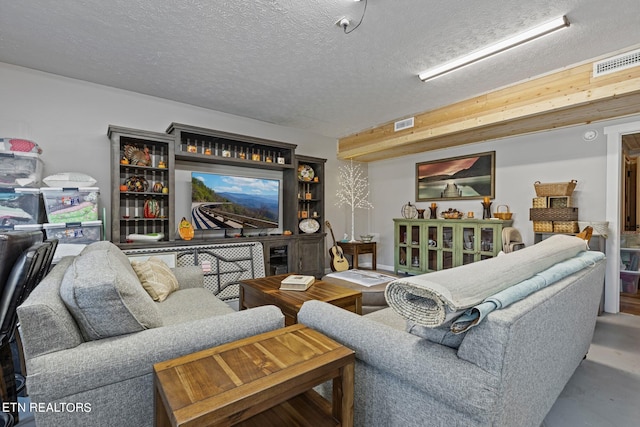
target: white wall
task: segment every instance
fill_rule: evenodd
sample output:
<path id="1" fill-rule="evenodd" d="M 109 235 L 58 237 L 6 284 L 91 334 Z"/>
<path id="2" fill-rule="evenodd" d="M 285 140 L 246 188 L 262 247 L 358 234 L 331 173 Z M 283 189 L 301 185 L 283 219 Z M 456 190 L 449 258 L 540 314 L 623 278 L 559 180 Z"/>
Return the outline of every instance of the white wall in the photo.
<path id="1" fill-rule="evenodd" d="M 57 172 L 72 171 L 88 173 L 98 180 L 97 185 L 101 188 L 100 207 L 107 207 L 107 216 L 110 211 L 110 175 L 109 140 L 106 135 L 109 124 L 163 133 L 171 123 L 175 122 L 297 144 L 297 154 L 328 158 L 327 167 L 329 171 L 336 168 L 336 140 L 299 130 L 271 124 L 121 90 L 57 76 L 7 64 L 0 63 L 0 137 L 24 137 L 36 142 L 43 148 L 44 176 Z M 328 212 L 335 203 L 332 198 L 336 191 L 337 179 L 329 173 L 326 184 Z M 344 229 L 342 216 L 330 218 L 335 228 Z"/>
<path id="2" fill-rule="evenodd" d="M 529 209 L 535 196 L 534 182 L 562 182 L 574 179 L 578 181 L 573 197 L 579 209 L 579 220 L 604 221 L 605 217 L 607 140 L 602 128 L 613 124 L 639 120 L 632 117 L 491 141 L 408 156 L 368 164 L 371 189 L 371 201 L 375 207 L 371 212 L 371 229 L 380 233 L 378 253 L 378 268 L 393 268 L 393 218 L 399 218 L 402 205 L 415 201 L 415 164 L 419 162 L 496 150 L 496 187 L 492 210 L 498 205 L 506 204 L 514 214 L 514 226 L 521 231 L 525 243 L 532 244 L 534 239 L 532 224 L 529 220 Z M 474 211 L 477 218 L 482 216 L 482 207 L 479 200 L 467 201 L 438 201 L 438 213 L 451 207 L 464 212 Z M 599 134 L 595 141 L 585 142 L 581 136 L 588 129 L 596 129 Z M 427 208 L 431 203 L 416 203 L 417 207 Z"/>
<path id="3" fill-rule="evenodd" d="M 71 171 L 85 172 L 95 177 L 102 189 L 100 205 L 107 208 L 110 203 L 109 141 L 106 134 L 109 124 L 153 131 L 164 132 L 171 121 L 297 144 L 299 154 L 328 158 L 326 170 L 326 217 L 331 223 L 338 239 L 351 228 L 349 207 L 337 207 L 335 195 L 338 187 L 338 166 L 345 163 L 336 160 L 336 140 L 300 130 L 275 125 L 178 103 L 0 63 L 0 137 L 23 137 L 38 142 L 44 150 L 45 176 L 54 172 Z M 496 196 L 493 207 L 506 203 L 514 214 L 514 226 L 519 228 L 527 244 L 533 243 L 532 225 L 528 218 L 532 198 L 536 196 L 533 186 L 534 181 L 557 182 L 576 179 L 578 184 L 574 194 L 581 220 L 605 220 L 607 150 L 603 128 L 640 120 L 639 116 L 480 143 L 371 163 L 363 166 L 368 172 L 373 210 L 356 210 L 356 236 L 366 233 L 379 233 L 378 267 L 393 269 L 393 218 L 400 217 L 400 206 L 415 199 L 415 163 L 424 161 L 496 150 Z M 481 217 L 480 201 L 455 202 L 438 202 L 440 210 L 452 207 L 465 212 L 472 210 Z M 586 142 L 581 138 L 586 129 L 595 129 L 600 133 L 596 141 Z M 418 207 L 428 208 L 429 203 L 419 203 Z"/>

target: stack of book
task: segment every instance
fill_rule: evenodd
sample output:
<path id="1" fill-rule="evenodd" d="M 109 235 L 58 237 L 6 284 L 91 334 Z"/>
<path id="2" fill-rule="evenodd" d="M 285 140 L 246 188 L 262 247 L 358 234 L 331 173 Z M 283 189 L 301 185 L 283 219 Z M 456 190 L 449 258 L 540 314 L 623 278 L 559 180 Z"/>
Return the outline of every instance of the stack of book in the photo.
<path id="1" fill-rule="evenodd" d="M 299 275 L 291 275 L 281 281 L 280 290 L 301 291 L 306 291 L 315 281 L 315 276 Z"/>

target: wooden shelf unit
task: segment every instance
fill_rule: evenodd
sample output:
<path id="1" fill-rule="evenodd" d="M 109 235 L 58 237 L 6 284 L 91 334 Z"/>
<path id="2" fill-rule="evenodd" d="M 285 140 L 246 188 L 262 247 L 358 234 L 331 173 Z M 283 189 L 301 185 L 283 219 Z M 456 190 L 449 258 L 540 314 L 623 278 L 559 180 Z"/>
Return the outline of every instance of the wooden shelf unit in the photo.
<path id="1" fill-rule="evenodd" d="M 282 231 L 290 231 L 292 235 L 243 237 L 241 239 L 263 242 L 267 274 L 281 272 L 285 261 L 287 271 L 322 276 L 324 272 L 325 260 L 324 225 L 324 170 L 326 159 L 299 155 L 295 151 L 297 145 L 176 123 L 172 123 L 165 133 L 159 133 L 113 126 L 109 126 L 108 133 L 112 148 L 112 212 L 111 223 L 112 241 L 124 248 L 139 248 L 161 246 L 175 242 L 188 245 L 192 243 L 180 240 L 176 233 L 175 200 L 175 172 L 178 161 L 181 169 L 186 165 L 221 165 L 246 168 L 282 171 L 282 201 L 283 205 Z M 120 161 L 124 155 L 124 146 L 128 144 L 150 149 L 153 161 L 151 166 L 121 165 Z M 140 192 L 120 191 L 120 186 L 131 175 L 142 175 L 149 184 L 149 190 Z M 159 241 L 128 242 L 126 236 L 132 233 L 140 234 L 163 233 L 165 237 Z M 160 206 L 161 218 L 144 218 L 144 202 L 149 199 L 156 201 Z M 298 178 L 299 165 L 307 165 L 313 169 L 316 180 L 306 181 Z M 300 223 L 306 219 L 315 219 L 319 224 L 318 230 L 313 233 L 305 233 L 300 228 Z M 197 244 L 230 242 L 227 237 L 198 240 Z M 168 194 L 152 192 L 151 188 L 158 181 L 168 188 Z M 278 247 L 287 255 L 275 257 L 271 266 L 271 250 Z M 165 167 L 157 167 L 161 156 Z M 304 191 L 303 199 L 297 197 Z"/>
<path id="2" fill-rule="evenodd" d="M 112 172 L 111 187 L 111 240 L 117 244 L 127 243 L 126 235 L 133 234 L 161 233 L 165 236 L 160 241 L 172 241 L 175 237 L 174 198 L 174 188 L 175 180 L 173 139 L 170 135 L 115 126 L 108 126 L 108 136 L 111 141 L 111 168 Z M 145 166 L 122 163 L 126 146 L 132 146 L 141 150 L 148 149 L 151 160 L 151 166 Z M 135 176 L 143 178 L 147 182 L 148 188 L 144 191 L 122 191 L 120 187 L 130 178 Z M 145 202 L 151 200 L 159 205 L 159 213 L 157 218 L 145 217 L 144 210 Z M 157 183 L 167 189 L 166 193 L 153 191 L 153 186 Z"/>

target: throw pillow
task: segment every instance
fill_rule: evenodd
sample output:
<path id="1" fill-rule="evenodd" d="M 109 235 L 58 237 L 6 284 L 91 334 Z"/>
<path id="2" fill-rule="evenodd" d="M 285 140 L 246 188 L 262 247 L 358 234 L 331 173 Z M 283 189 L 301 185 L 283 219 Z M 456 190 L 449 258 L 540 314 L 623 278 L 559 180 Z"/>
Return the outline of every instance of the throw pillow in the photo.
<path id="1" fill-rule="evenodd" d="M 151 256 L 147 261 L 132 261 L 131 265 L 138 276 L 141 283 L 144 288 L 154 301 L 161 302 L 165 300 L 171 293 L 179 289 L 179 285 L 176 277 L 168 265 L 159 258 Z"/>
<path id="2" fill-rule="evenodd" d="M 63 172 L 50 175 L 43 179 L 43 181 L 47 186 L 52 187 L 72 188 L 91 187 L 97 182 L 94 178 L 86 174 L 77 172 Z"/>
<path id="3" fill-rule="evenodd" d="M 42 150 L 37 143 L 29 140 L 18 138 L 0 138 L 0 150 L 5 151 L 9 151 L 30 153 L 41 154 Z"/>
<path id="4" fill-rule="evenodd" d="M 85 251 L 75 258 L 65 273 L 60 288 L 60 296 L 76 321 L 84 338 L 88 341 L 137 332 L 163 325 L 155 303 L 142 287 L 138 278 L 126 258 L 116 246 L 106 248 L 108 249 Z M 128 262 L 123 264 L 122 257 Z"/>

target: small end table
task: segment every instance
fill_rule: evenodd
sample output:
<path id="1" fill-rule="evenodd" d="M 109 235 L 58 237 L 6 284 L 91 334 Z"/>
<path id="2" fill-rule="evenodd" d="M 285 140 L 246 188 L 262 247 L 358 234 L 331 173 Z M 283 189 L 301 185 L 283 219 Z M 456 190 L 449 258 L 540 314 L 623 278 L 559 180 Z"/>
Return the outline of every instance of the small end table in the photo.
<path id="1" fill-rule="evenodd" d="M 337 245 L 341 247 L 344 254 L 352 256 L 352 268 L 358 269 L 358 259 L 359 255 L 364 254 L 372 254 L 372 270 L 376 270 L 376 254 L 377 250 L 376 246 L 376 242 L 361 242 L 337 242 Z"/>

